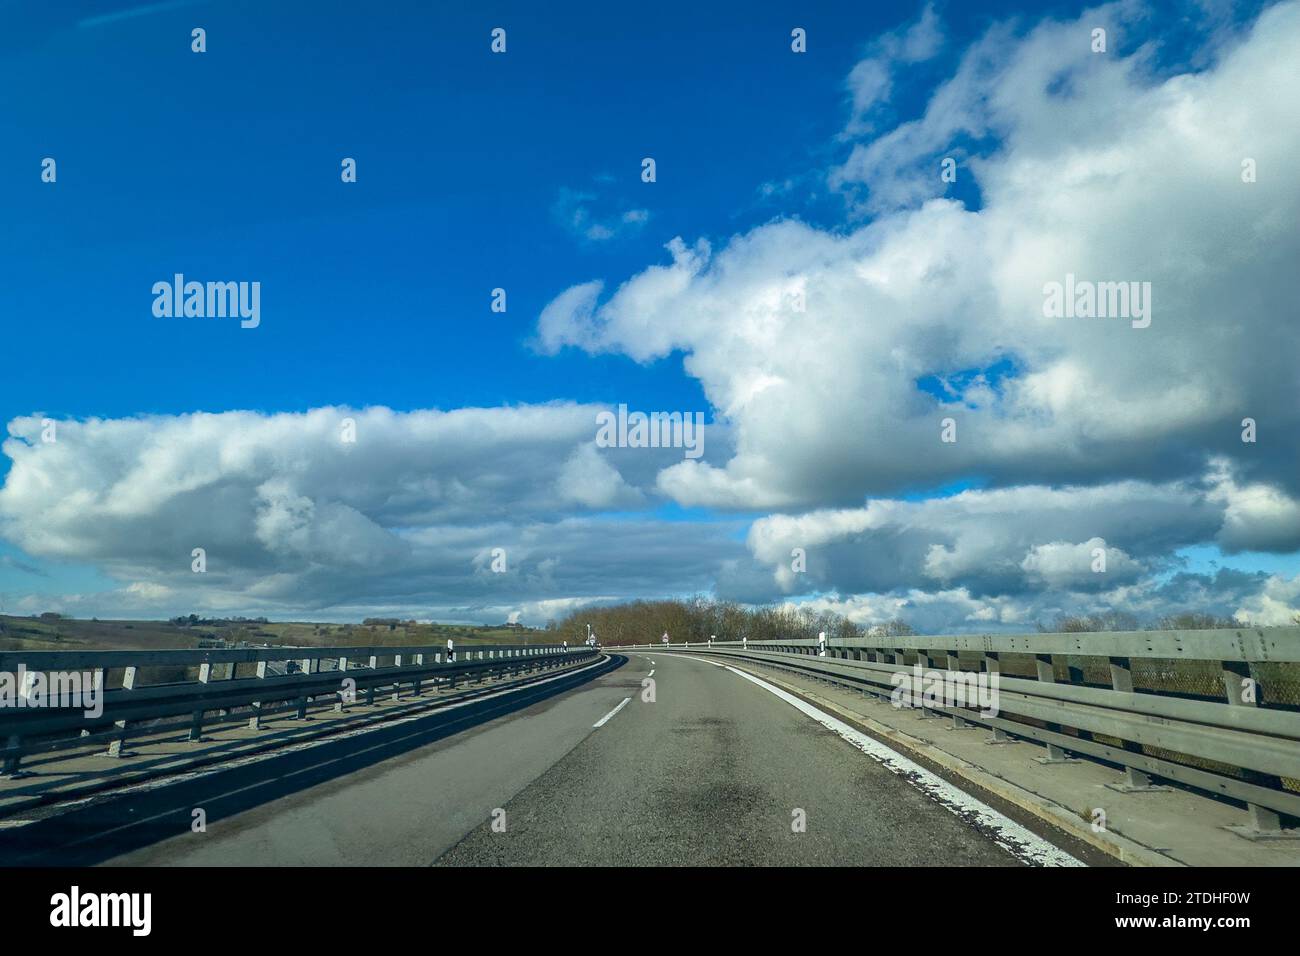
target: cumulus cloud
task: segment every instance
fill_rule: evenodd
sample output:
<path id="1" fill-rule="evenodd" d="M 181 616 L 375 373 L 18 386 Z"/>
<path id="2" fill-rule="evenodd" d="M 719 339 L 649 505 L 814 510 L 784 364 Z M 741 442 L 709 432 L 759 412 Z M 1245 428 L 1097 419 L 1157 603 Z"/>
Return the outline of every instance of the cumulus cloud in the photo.
<path id="1" fill-rule="evenodd" d="M 1053 542 L 1032 547 L 1020 565 L 1028 580 L 1042 583 L 1049 587 L 1090 590 L 1111 586 L 1116 582 L 1137 580 L 1143 568 L 1121 549 L 1108 547 L 1102 538 L 1094 537 L 1081 543 Z"/>
<path id="2" fill-rule="evenodd" d="M 13 420 L 3 449 L 13 462 L 0 495 L 2 537 L 36 558 L 93 563 L 124 585 L 113 595 L 66 595 L 60 605 L 67 610 L 208 610 L 227 613 L 275 613 L 322 608 L 395 609 L 425 618 L 433 607 L 483 615 L 600 599 L 612 592 L 656 594 L 695 589 L 742 549 L 729 522 L 694 529 L 686 523 L 601 520 L 597 512 L 643 504 L 643 495 L 593 443 L 597 406 L 560 403 L 540 406 L 398 413 L 385 408 L 321 408 L 302 414 L 230 413 L 61 422 L 56 443 L 41 442 L 39 416 Z M 204 548 L 207 571 L 191 570 L 193 548 Z M 504 549 L 505 571 L 490 567 L 494 548 Z"/>
<path id="3" fill-rule="evenodd" d="M 847 594 L 868 591 L 885 592 L 923 585 L 942 588 L 962 587 L 975 596 L 1018 594 L 1047 587 L 1074 590 L 1106 590 L 1166 568 L 1175 550 L 1213 537 L 1224 517 L 1205 491 L 1188 484 L 1154 485 L 1129 481 L 1102 486 L 1058 489 L 1036 486 L 974 491 L 920 501 L 872 500 L 864 508 L 811 511 L 800 515 L 773 515 L 754 522 L 747 543 L 756 560 L 771 569 L 774 581 L 788 594 L 827 589 Z M 807 569 L 796 574 L 790 558 L 793 548 L 804 549 Z M 1106 552 L 1105 572 L 1093 572 L 1094 548 Z"/>
<path id="4" fill-rule="evenodd" d="M 562 500 L 571 501 L 595 509 L 608 509 L 620 506 L 633 507 L 643 503 L 644 496 L 626 484 L 622 476 L 598 451 L 595 443 L 581 445 L 566 461 L 556 478 L 556 492 Z"/>
<path id="5" fill-rule="evenodd" d="M 963 588 L 927 590 L 913 588 L 887 595 L 819 596 L 787 607 L 804 607 L 818 613 L 831 612 L 867 627 L 902 618 L 919 632 L 928 634 L 957 631 L 1032 630 L 1035 623 L 1034 609 L 1029 603 L 1005 597 L 976 598 Z"/>
<path id="6" fill-rule="evenodd" d="M 1147 16 L 1135 3 L 1111 4 L 1070 20 L 996 24 L 967 49 L 917 118 L 865 138 L 905 63 L 932 56 L 943 38 L 931 8 L 909 30 L 880 39 L 850 75 L 849 153 L 830 177 L 867 223 L 841 231 L 781 218 L 726 240 L 673 238 L 667 264 L 653 264 L 608 290 L 600 280 L 558 295 L 541 315 L 538 338 L 550 352 L 568 346 L 650 362 L 679 352 L 732 436 L 731 457 L 671 463 L 658 474 L 656 490 L 685 506 L 782 512 L 755 521 L 747 539 L 754 563 L 728 566 L 719 589 L 743 599 L 758 593 L 765 575 L 785 594 L 831 593 L 849 601 L 910 601 L 971 623 L 1119 602 L 1157 614 L 1169 609 L 1178 548 L 1213 542 L 1225 551 L 1293 552 L 1300 544 L 1300 375 L 1291 264 L 1300 259 L 1300 182 L 1283 172 L 1245 182 L 1242 163 L 1284 172 L 1300 140 L 1300 4 L 1275 4 L 1240 30 L 1216 16 L 1180 70 L 1152 43 L 1131 42 Z M 1056 319 L 1044 315 L 1045 286 L 1071 276 L 1090 282 L 1151 282 L 1152 323 L 1143 329 L 1124 319 Z M 1216 577 L 1200 595 L 1208 606 L 1285 617 L 1289 591 L 1273 583 L 1279 608 L 1236 592 Z M 978 200 L 970 205 L 944 197 L 939 161 L 953 155 Z M 909 498 L 973 478 L 987 489 L 916 502 Z M 1091 52 L 1091 30 L 1101 26 L 1111 38 L 1107 55 Z M 793 547 L 807 548 L 807 572 L 790 569 Z M 1259 422 L 1260 440 L 1242 441 L 1244 417 Z M 1096 548 L 1106 554 L 1106 574 L 1090 571 Z M 948 419 L 956 441 L 940 440 Z"/>
<path id="7" fill-rule="evenodd" d="M 1244 623 L 1260 626 L 1279 626 L 1300 623 L 1300 574 L 1290 579 L 1275 575 L 1266 580 L 1261 591 L 1244 597 L 1234 616 Z"/>
<path id="8" fill-rule="evenodd" d="M 1210 497 L 1224 508 L 1224 521 L 1216 539 L 1224 551 L 1231 553 L 1247 550 L 1287 553 L 1300 549 L 1300 503 L 1277 487 L 1262 483 L 1240 484 L 1224 461 L 1218 460 L 1213 463 Z"/>
<path id="9" fill-rule="evenodd" d="M 1095 21 L 1123 25 L 1112 7 L 1067 23 L 1049 21 L 1020 38 L 995 26 L 926 108 L 943 144 L 978 105 L 971 130 L 998 134 L 959 174 L 975 178 L 983 200 L 978 209 L 945 199 L 908 202 L 849 232 L 831 232 L 786 219 L 769 223 L 721 244 L 678 238 L 669 243 L 670 264 L 649 266 L 606 294 L 599 281 L 575 287 L 557 297 L 540 316 L 539 339 L 549 351 L 568 346 L 651 361 L 681 350 L 685 367 L 734 430 L 736 454 L 724 463 L 680 463 L 662 475 L 659 488 L 684 504 L 749 509 L 836 506 L 980 475 L 994 483 L 1090 484 L 1132 478 L 1157 481 L 1201 475 L 1210 456 L 1219 456 L 1290 500 L 1300 493 L 1300 409 L 1294 401 L 1300 333 L 1289 275 L 1300 254 L 1300 181 L 1282 172 L 1300 146 L 1300 80 L 1289 65 L 1300 51 L 1300 6 L 1277 4 L 1205 70 L 1156 79 L 1146 67 L 1145 53 L 1092 55 L 1087 38 Z M 1066 277 L 1153 283 L 1152 325 L 1138 330 L 1123 320 L 1046 318 L 1043 286 Z M 929 145 L 900 138 L 878 162 L 847 160 L 844 175 L 878 189 L 886 170 L 912 170 L 914 160 L 930 163 Z M 1016 371 L 955 396 L 932 394 L 917 382 L 1003 363 Z M 1241 442 L 1240 420 L 1256 417 L 1269 441 Z M 1276 173 L 1244 184 L 1242 157 Z M 937 162 L 915 176 L 929 188 L 939 182 Z M 941 420 L 956 423 L 957 441 L 940 443 Z"/>
<path id="10" fill-rule="evenodd" d="M 39 415 L 11 421 L 4 451 L 14 461 L 0 495 L 0 533 L 32 558 L 93 563 L 123 585 L 109 595 L 65 595 L 64 607 L 275 613 L 280 610 L 534 621 L 596 601 L 707 591 L 746 602 L 788 599 L 869 623 L 903 616 L 921 630 L 1027 629 L 1058 614 L 1122 609 L 1147 617 L 1194 607 L 1257 624 L 1289 623 L 1300 603 L 1300 577 L 1241 572 L 1189 573 L 1177 552 L 1190 546 L 1286 554 L 1300 549 L 1300 332 L 1291 277 L 1300 255 L 1300 181 L 1289 172 L 1300 142 L 1300 3 L 1276 3 L 1243 28 L 1222 12 L 1206 19 L 1201 44 L 1173 68 L 1157 44 L 1129 40 L 1152 26 L 1139 4 L 1122 1 L 1064 20 L 994 24 L 956 59 L 918 116 L 885 128 L 900 83 L 948 42 L 935 9 L 869 44 L 846 80 L 850 104 L 830 182 L 848 208 L 838 229 L 780 217 L 733 237 L 664 236 L 666 256 L 625 277 L 595 277 L 560 290 L 539 314 L 533 345 L 544 355 L 570 348 L 650 363 L 678 355 L 713 410 L 705 457 L 594 446 L 594 406 L 569 403 L 447 412 L 325 408 L 294 415 L 246 412 L 64 423 L 54 445 L 40 442 Z M 1044 287 L 1065 280 L 1151 283 L 1151 323 L 1045 316 Z M 593 244 L 651 224 L 647 211 L 602 204 L 595 188 L 562 191 L 553 211 L 565 228 Z M 705 520 L 667 521 L 654 515 L 663 502 L 717 511 Z M 955 157 L 961 189 L 948 194 L 938 163 Z M 1104 56 L 1090 51 L 1091 30 L 1103 26 L 1112 40 Z M 777 202 L 800 180 L 775 178 L 765 195 Z M 190 572 L 190 550 L 208 549 L 208 574 Z M 342 418 L 355 419 L 357 442 L 339 441 Z M 1257 441 L 1242 441 L 1242 419 L 1257 421 Z M 493 570 L 493 549 L 504 548 L 508 571 Z M 806 551 L 806 570 L 792 568 L 792 549 Z M 1242 181 L 1247 158 L 1258 180 Z"/>

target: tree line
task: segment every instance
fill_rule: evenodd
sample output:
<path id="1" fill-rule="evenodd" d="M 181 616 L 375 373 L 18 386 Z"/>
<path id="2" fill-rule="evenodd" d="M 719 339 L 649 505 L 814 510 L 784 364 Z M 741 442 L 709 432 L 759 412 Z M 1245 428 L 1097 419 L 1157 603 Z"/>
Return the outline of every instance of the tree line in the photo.
<path id="1" fill-rule="evenodd" d="M 578 610 L 557 621 L 548 622 L 547 630 L 572 644 L 585 641 L 589 624 L 601 643 L 609 645 L 655 642 L 666 632 L 672 641 L 706 642 L 712 635 L 723 641 L 814 640 L 824 631 L 831 642 L 850 638 L 906 636 L 918 633 L 905 619 L 897 618 L 874 625 L 857 624 L 834 612 L 784 606 L 753 607 L 699 596 L 687 599 L 645 600 Z M 1239 628 L 1244 625 L 1232 618 L 1205 611 L 1192 611 L 1166 615 L 1144 622 L 1131 613 L 1113 610 L 1087 615 L 1060 615 L 1049 623 L 1035 622 L 1028 627 L 1043 633 Z"/>
<path id="2" fill-rule="evenodd" d="M 906 621 L 897 619 L 869 627 L 855 623 L 833 612 L 783 606 L 748 607 L 734 602 L 720 601 L 704 597 L 643 601 L 579 610 L 556 622 L 555 629 L 565 640 L 582 642 L 586 637 L 588 624 L 602 644 L 621 644 L 655 642 L 666 632 L 674 643 L 682 641 L 703 642 L 714 636 L 721 640 L 741 640 L 814 639 L 824 630 L 831 641 L 868 636 L 896 636 L 916 633 Z"/>

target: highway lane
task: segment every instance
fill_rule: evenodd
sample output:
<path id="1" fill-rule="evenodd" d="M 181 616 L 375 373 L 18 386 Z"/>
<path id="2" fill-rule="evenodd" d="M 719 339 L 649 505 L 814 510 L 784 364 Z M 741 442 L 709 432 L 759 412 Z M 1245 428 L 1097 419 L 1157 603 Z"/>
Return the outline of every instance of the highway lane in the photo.
<path id="1" fill-rule="evenodd" d="M 654 670 L 654 703 L 635 694 L 628 705 L 506 805 L 504 833 L 482 825 L 437 861 L 441 865 L 862 865 L 1009 866 L 1020 862 L 978 830 L 796 708 L 744 678 L 707 662 L 674 656 L 633 654 L 627 670 L 639 676 Z"/>
<path id="2" fill-rule="evenodd" d="M 571 691 L 466 730 L 377 765 L 351 772 L 221 822 L 202 834 L 186 833 L 113 860 L 120 865 L 212 865 L 417 866 L 427 865 L 581 742 L 597 719 L 630 693 L 631 677 L 625 666 Z"/>
<path id="3" fill-rule="evenodd" d="M 70 831 L 80 838 L 78 854 L 52 847 L 28 862 L 148 865 L 809 865 L 1017 865 L 1021 863 L 969 814 L 956 814 L 807 714 L 742 676 L 700 659 L 633 653 L 624 666 L 570 690 L 455 733 L 398 729 L 340 744 L 331 759 L 283 758 L 251 773 L 221 773 L 91 809 Z M 0 831 L 0 858 L 13 863 L 8 851 L 22 831 Z M 193 807 L 208 812 L 207 832 L 190 832 Z M 132 815 L 140 816 L 121 836 L 99 832 Z M 652 671 L 653 703 L 642 696 Z"/>

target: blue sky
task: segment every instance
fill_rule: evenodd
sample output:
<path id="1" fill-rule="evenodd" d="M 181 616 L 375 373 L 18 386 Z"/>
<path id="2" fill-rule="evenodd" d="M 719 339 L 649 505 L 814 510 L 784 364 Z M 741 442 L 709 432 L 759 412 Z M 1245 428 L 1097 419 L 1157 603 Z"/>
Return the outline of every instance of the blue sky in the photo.
<path id="1" fill-rule="evenodd" d="M 328 402 L 377 403 L 401 408 L 550 400 L 608 400 L 615 389 L 659 408 L 699 403 L 699 391 L 671 360 L 647 369 L 625 359 L 535 355 L 526 345 L 536 315 L 549 299 L 573 282 L 627 272 L 659 254 L 667 233 L 726 235 L 776 214 L 757 200 L 759 184 L 809 167 L 810 149 L 835 134 L 838 111 L 806 108 L 834 94 L 862 36 L 899 18 L 885 7 L 863 14 L 852 30 L 811 28 L 819 54 L 799 61 L 788 54 L 788 10 L 711 11 L 685 4 L 630 16 L 591 3 L 548 18 L 530 4 L 435 12 L 427 3 L 382 6 L 200 3 L 90 26 L 54 13 L 25 13 L 51 22 L 15 31 L 35 44 L 7 52 L 1 74 L 9 89 L 29 89 L 5 111 L 3 176 L 9 228 L 2 252 L 17 278 L 11 309 L 47 318 L 15 327 L 17 350 L 37 352 L 58 327 L 60 389 L 49 390 L 50 366 L 29 362 L 11 370 L 6 413 L 32 410 L 31 395 L 55 413 L 115 415 L 230 408 L 301 409 Z M 139 321 L 141 288 L 173 274 L 260 277 L 276 319 L 251 342 L 233 331 Z M 655 227 L 607 243 L 579 244 L 551 214 L 562 189 L 597 193 L 596 209 L 649 208 Z M 58 190 L 46 190 L 30 170 L 36 154 L 60 160 Z M 338 180 L 343 155 L 359 160 L 358 183 L 347 189 Z M 488 313 L 489 292 L 500 285 L 510 294 L 507 316 Z M 199 23 L 208 30 L 209 53 L 191 54 L 188 30 Z M 640 183 L 640 160 L 653 154 L 662 173 L 654 185 Z M 508 26 L 508 54 L 489 54 L 489 30 Z M 309 376 L 273 373 L 284 360 L 313 368 Z M 182 356 L 201 348 L 202 369 Z"/>
<path id="2" fill-rule="evenodd" d="M 949 200 L 939 216 L 997 217 L 985 195 L 1006 196 L 1004 173 L 1063 144 L 1041 135 L 1029 107 L 952 107 L 956 91 L 995 105 L 1017 82 L 1003 64 L 1035 66 L 1058 34 L 1085 37 L 1088 16 L 1111 27 L 1110 65 L 1054 79 L 1049 96 L 1081 102 L 1114 94 L 1115 77 L 1149 96 L 1178 75 L 1209 75 L 1239 45 L 1266 4 L 1 4 L 0 83 L 21 93 L 0 110 L 0 235 L 5 290 L 3 420 L 188 422 L 192 413 L 249 413 L 222 435 L 231 448 L 277 417 L 381 406 L 398 414 L 570 403 L 701 412 L 716 426 L 701 468 L 608 453 L 598 468 L 567 437 L 538 461 L 571 462 L 601 486 L 517 510 L 532 495 L 522 457 L 510 476 L 472 469 L 474 495 L 500 493 L 457 511 L 455 460 L 376 461 L 401 477 L 358 498 L 351 489 L 310 489 L 292 463 L 216 477 L 191 462 L 168 472 L 175 482 L 158 487 L 179 511 L 108 504 L 132 450 L 70 430 L 59 501 L 32 498 L 0 455 L 0 587 L 12 607 L 63 597 L 72 612 L 149 613 L 121 593 L 157 596 L 156 611 L 188 610 L 192 605 L 345 618 L 362 607 L 493 620 L 503 609 L 537 619 L 590 600 L 704 591 L 758 601 L 816 597 L 866 621 L 911 604 L 907 581 L 881 579 L 853 557 L 786 581 L 763 536 L 802 514 L 815 524 L 875 498 L 903 505 L 1009 488 L 1088 489 L 1135 481 L 1216 501 L 1258 487 L 1276 489 L 1289 522 L 1286 462 L 1248 460 L 1216 472 L 1207 462 L 1236 449 L 1213 428 L 1238 416 L 1237 406 L 1124 434 L 1086 422 L 1035 441 L 1017 431 L 1023 457 L 992 450 L 998 421 L 1030 430 L 1038 381 L 1064 381 L 1072 344 L 1025 342 L 1013 327 L 977 342 L 951 322 L 915 309 L 900 334 L 870 340 L 872 362 L 897 351 L 901 389 L 884 393 L 885 372 L 826 368 L 824 381 L 844 380 L 845 404 L 823 395 L 780 438 L 767 435 L 782 414 L 751 391 L 770 367 L 782 385 L 823 381 L 823 369 L 779 367 L 847 323 L 891 323 L 842 282 L 827 283 L 846 297 L 815 335 L 795 328 L 758 336 L 771 353 L 730 354 L 705 301 L 751 267 L 739 236 L 790 236 L 791 261 L 769 274 L 879 278 L 907 269 L 880 251 L 917 224 L 926 200 Z M 103 533 L 161 540 L 180 513 L 228 506 L 257 526 L 219 596 L 193 594 L 162 564 L 110 539 L 89 541 L 102 523 L 65 514 L 40 525 L 33 512 L 69 508 L 84 494 L 104 507 Z M 1155 530 L 1149 543 L 1114 545 L 1153 583 L 1186 569 L 1211 574 L 1216 563 L 1291 578 L 1300 568 L 1290 538 Z M 328 577 L 333 559 L 318 541 L 362 523 L 410 583 L 368 603 L 363 586 L 333 605 L 322 593 L 296 602 L 286 591 L 254 599 L 249 588 L 269 575 Z M 150 314 L 152 283 L 182 272 L 189 280 L 258 280 L 262 286 L 262 323 L 159 319 Z M 967 409 L 988 453 L 933 467 L 885 465 L 885 442 L 912 443 L 911 422 Z M 988 579 L 934 578 L 915 584 L 932 596 L 964 588 L 1010 628 L 1028 615 L 1082 607 L 1053 576 L 1031 601 L 999 572 Z M 518 535 L 524 555 L 515 593 L 484 593 L 477 572 L 461 585 L 449 581 L 441 545 L 472 526 L 461 563 L 474 568 L 492 536 Z M 565 577 L 568 528 L 597 520 L 629 527 L 629 542 L 592 564 L 626 563 L 631 582 Z M 291 556 L 264 535 L 274 516 L 337 513 Z M 1035 567 L 1041 548 L 1080 547 L 1096 535 L 1062 527 L 1046 540 L 1017 538 L 1008 565 Z M 954 185 L 898 187 L 910 166 L 950 152 L 963 172 Z M 898 539 L 917 526 L 850 534 L 821 529 L 822 557 Z M 858 110 L 864 62 L 884 69 L 888 91 Z M 1125 230 L 1100 233 L 1092 262 L 1123 255 Z M 679 279 L 676 300 L 632 297 L 663 274 Z M 554 305 L 584 283 L 603 283 L 586 309 Z M 933 547 L 961 551 L 950 533 L 907 546 L 917 562 Z M 766 470 L 776 448 L 798 450 L 779 476 Z M 841 413 L 888 424 L 836 432 Z M 737 342 L 753 334 L 753 311 L 737 308 Z M 938 302 L 964 280 L 937 280 L 928 301 Z M 790 29 L 808 30 L 808 53 L 790 51 Z M 490 29 L 509 34 L 504 56 L 489 52 Z M 358 161 L 358 182 L 340 182 L 340 159 Z M 447 449 L 502 460 L 518 449 Z M 207 52 L 190 52 L 190 29 L 207 30 Z M 40 181 L 40 160 L 59 163 L 56 184 Z M 491 289 L 504 288 L 508 312 L 490 312 Z M 955 609 L 935 626 L 976 626 Z M 642 157 L 654 157 L 657 181 L 640 181 Z M 709 253 L 677 258 L 666 243 Z M 953 228 L 936 220 L 935 248 Z"/>
<path id="3" fill-rule="evenodd" d="M 843 119 L 843 81 L 871 37 L 915 16 L 916 4 L 828 5 L 820 11 L 789 4 L 657 4 L 652 12 L 575 3 L 543 16 L 534 3 L 449 6 L 197 2 L 190 4 L 57 4 L 57 11 L 10 3 L 0 80 L 21 90 L 0 118 L 6 149 L 0 163 L 8 228 L 1 239 L 11 314 L 43 316 L 7 330 L 16 353 L 41 354 L 56 328 L 58 362 L 24 362 L 7 369 L 4 412 L 110 416 L 240 408 L 299 410 L 327 403 L 382 404 L 398 409 L 627 396 L 650 407 L 698 407 L 702 394 L 675 357 L 645 367 L 624 358 L 535 354 L 527 345 L 536 315 L 564 287 L 595 277 L 625 275 L 661 256 L 666 235 L 725 237 L 791 212 L 834 228 L 843 217 L 843 200 L 808 185 L 776 202 L 761 197 L 761 185 L 807 175 L 830 161 Z M 178 270 L 196 278 L 256 276 L 276 317 L 250 342 L 234 330 L 140 321 L 140 290 Z M 553 206 L 564 189 L 596 194 L 593 215 L 646 208 L 652 226 L 604 243 L 581 243 L 555 220 Z M 996 3 L 949 11 L 949 30 L 969 37 L 1016 6 Z M 32 157 L 59 161 L 58 189 L 43 188 Z M 791 24 L 809 30 L 812 56 L 790 55 Z M 343 155 L 359 160 L 359 182 L 345 189 L 338 179 Z M 489 291 L 501 285 L 510 295 L 507 316 L 488 313 Z M 508 27 L 508 55 L 489 54 L 489 30 Z M 208 53 L 191 54 L 188 31 L 198 24 L 208 31 Z M 640 183 L 640 160 L 650 154 L 659 164 L 656 184 Z M 282 361 L 312 368 L 311 375 L 275 374 Z"/>

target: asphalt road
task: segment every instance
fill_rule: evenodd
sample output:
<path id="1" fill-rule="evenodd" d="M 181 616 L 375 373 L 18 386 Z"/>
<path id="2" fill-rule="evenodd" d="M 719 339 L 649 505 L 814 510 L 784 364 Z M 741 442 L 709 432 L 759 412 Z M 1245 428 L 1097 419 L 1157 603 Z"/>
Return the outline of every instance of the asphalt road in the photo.
<path id="1" fill-rule="evenodd" d="M 482 824 L 436 862 L 440 865 L 883 865 L 1018 865 L 1015 858 L 909 784 L 782 700 L 725 669 L 701 661 L 665 655 L 633 656 L 620 673 L 635 690 L 627 707 L 505 805 L 505 833 Z M 642 702 L 640 680 L 653 669 L 655 702 Z M 796 833 L 796 811 L 802 811 L 806 827 Z"/>
<path id="2" fill-rule="evenodd" d="M 970 820 L 959 816 L 781 698 L 726 669 L 688 658 L 632 654 L 623 666 L 562 693 L 497 716 L 488 711 L 457 726 L 428 730 L 418 721 L 301 755 L 269 760 L 242 771 L 216 774 L 102 805 L 31 828 L 0 831 L 0 857 L 8 862 L 93 863 L 141 865 L 885 865 L 1020 865 L 1016 858 Z M 192 810 L 200 806 L 207 813 L 207 832 L 191 832 Z M 654 702 L 643 701 L 643 680 L 653 671 Z"/>

